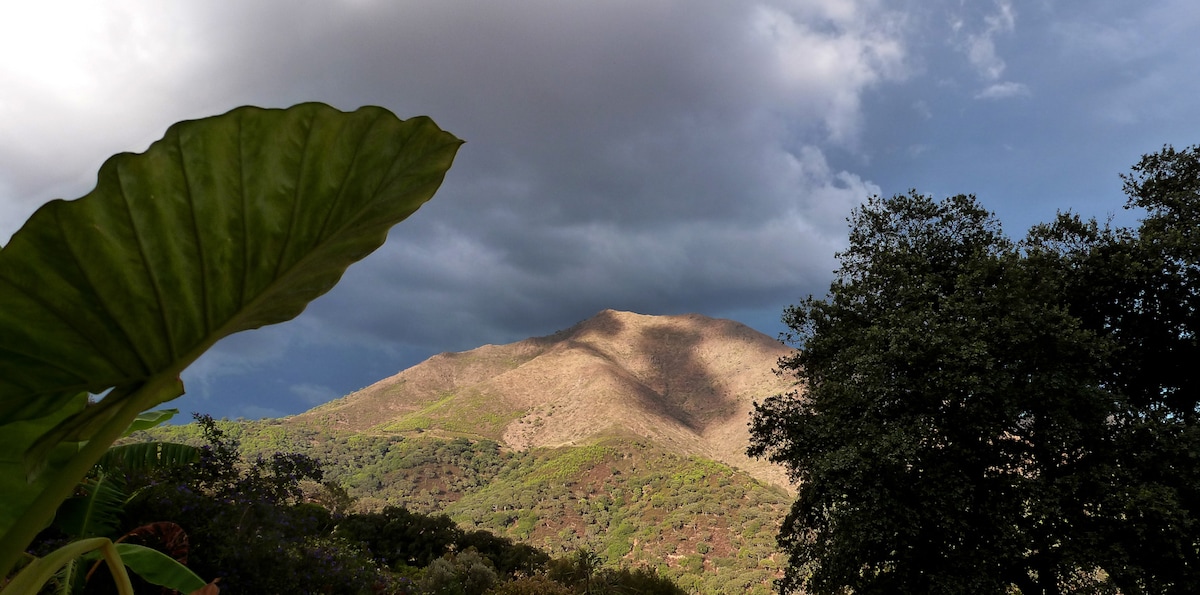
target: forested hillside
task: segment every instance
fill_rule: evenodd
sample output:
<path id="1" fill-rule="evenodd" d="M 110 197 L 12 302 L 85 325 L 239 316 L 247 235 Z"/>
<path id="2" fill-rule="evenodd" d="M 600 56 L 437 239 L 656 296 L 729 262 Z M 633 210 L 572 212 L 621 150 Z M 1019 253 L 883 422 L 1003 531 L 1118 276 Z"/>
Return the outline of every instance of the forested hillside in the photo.
<path id="1" fill-rule="evenodd" d="M 344 487 L 359 512 L 378 512 L 389 506 L 401 506 L 418 513 L 449 515 L 463 530 L 483 529 L 562 557 L 581 551 L 595 552 L 607 567 L 650 568 L 692 592 L 769 592 L 771 581 L 778 576 L 782 559 L 776 554 L 774 538 L 789 498 L 783 489 L 762 484 L 743 472 L 713 461 L 670 453 L 645 441 L 610 441 L 581 446 L 510 451 L 493 441 L 345 432 L 266 420 L 253 422 L 218 422 L 224 431 L 241 442 L 244 453 L 250 457 L 278 452 L 300 452 L 322 462 L 326 480 Z M 158 429 L 155 436 L 197 443 L 201 438 L 196 424 Z"/>

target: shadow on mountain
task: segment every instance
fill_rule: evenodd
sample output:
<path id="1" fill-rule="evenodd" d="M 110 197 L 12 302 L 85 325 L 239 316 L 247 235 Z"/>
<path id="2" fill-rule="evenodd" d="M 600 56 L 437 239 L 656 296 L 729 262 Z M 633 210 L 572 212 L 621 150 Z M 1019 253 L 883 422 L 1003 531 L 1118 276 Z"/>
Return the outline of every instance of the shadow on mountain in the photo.
<path id="1" fill-rule="evenodd" d="M 638 350 L 649 355 L 650 374 L 643 382 L 654 392 L 640 395 L 644 408 L 675 420 L 698 434 L 714 419 L 714 414 L 723 410 L 727 417 L 733 411 L 723 403 L 723 399 L 716 387 L 719 379 L 712 375 L 707 365 L 696 355 L 704 338 L 699 331 L 654 323 L 643 329 L 638 339 Z"/>
<path id="2" fill-rule="evenodd" d="M 616 337 L 625 331 L 626 325 L 620 318 L 618 312 L 610 309 L 606 309 L 589 318 L 579 322 L 567 328 L 545 336 L 528 338 L 525 342 L 548 347 L 572 340 L 585 332 L 593 333 L 608 338 Z"/>
<path id="3" fill-rule="evenodd" d="M 318 423 L 343 429 L 394 434 L 425 433 L 447 437 L 469 436 L 490 439 L 514 449 L 583 444 L 600 439 L 645 439 L 681 454 L 703 456 L 745 469 L 761 480 L 787 486 L 780 470 L 746 457 L 750 403 L 787 390 L 789 383 L 771 373 L 778 358 L 789 351 L 785 346 L 739 323 L 696 315 L 652 316 L 606 310 L 563 331 L 506 345 L 488 345 L 462 353 L 442 354 L 363 389 L 294 418 L 295 423 Z"/>

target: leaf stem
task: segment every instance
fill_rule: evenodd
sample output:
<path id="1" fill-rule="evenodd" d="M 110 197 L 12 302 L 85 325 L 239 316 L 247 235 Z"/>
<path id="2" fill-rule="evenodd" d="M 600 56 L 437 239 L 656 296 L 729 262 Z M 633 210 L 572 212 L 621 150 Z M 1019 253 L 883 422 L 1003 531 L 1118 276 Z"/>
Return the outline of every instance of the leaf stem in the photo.
<path id="1" fill-rule="evenodd" d="M 7 576 L 24 550 L 52 519 L 59 505 L 70 496 L 79 482 L 132 422 L 140 412 L 166 399 L 157 399 L 170 391 L 178 389 L 177 377 L 173 374 L 156 376 L 124 399 L 118 409 L 62 468 L 52 472 L 52 477 L 34 502 L 0 539 L 0 578 Z"/>

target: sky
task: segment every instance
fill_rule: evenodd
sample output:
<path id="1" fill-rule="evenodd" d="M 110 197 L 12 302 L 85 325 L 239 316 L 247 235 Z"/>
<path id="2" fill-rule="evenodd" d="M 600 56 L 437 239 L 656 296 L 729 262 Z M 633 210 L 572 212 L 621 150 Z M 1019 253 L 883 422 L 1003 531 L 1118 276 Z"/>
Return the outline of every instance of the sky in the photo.
<path id="1" fill-rule="evenodd" d="M 1063 209 L 1131 225 L 1118 177 L 1147 152 L 1200 143 L 1200 5 L 1188 0 L 1133 2 L 1118 0 L 619 0 L 564 2 L 557 0 L 214 0 L 199 2 L 44 0 L 0 3 L 0 244 L 41 204 L 53 198 L 77 198 L 92 189 L 100 164 L 113 153 L 142 151 L 176 121 L 216 115 L 243 104 L 277 108 L 317 100 L 345 110 L 378 104 L 405 118 L 423 114 L 466 141 L 435 199 L 393 230 L 383 248 L 349 269 L 339 285 L 290 322 L 229 337 L 184 372 L 187 394 L 170 405 L 223 418 L 291 415 L 356 390 L 437 354 L 551 334 L 608 308 L 651 314 L 695 313 L 736 320 L 776 337 L 783 308 L 809 294 L 824 295 L 848 233 L 846 216 L 869 196 L 917 191 L 937 197 L 974 193 L 1014 237 Z"/>

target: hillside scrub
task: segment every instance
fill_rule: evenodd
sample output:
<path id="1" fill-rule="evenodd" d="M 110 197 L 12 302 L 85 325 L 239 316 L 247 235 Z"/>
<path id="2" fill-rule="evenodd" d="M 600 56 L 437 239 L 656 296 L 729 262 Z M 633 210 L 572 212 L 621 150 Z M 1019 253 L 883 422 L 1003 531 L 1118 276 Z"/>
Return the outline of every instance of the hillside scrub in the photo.
<path id="1" fill-rule="evenodd" d="M 636 592 L 672 594 L 685 592 L 671 578 L 650 568 L 607 563 L 589 550 L 561 550 L 558 559 L 537 548 L 479 528 L 464 527 L 446 515 L 416 513 L 401 506 L 387 506 L 378 511 L 355 511 L 352 501 L 342 512 L 321 502 L 342 500 L 320 461 L 300 452 L 274 452 L 246 455 L 241 439 L 255 435 L 242 424 L 216 421 L 200 415 L 196 424 L 154 430 L 154 435 L 196 436 L 202 455 L 194 464 L 126 479 L 138 495 L 128 506 L 117 532 L 150 518 L 174 520 L 191 540 L 189 564 L 199 572 L 221 576 L 221 584 L 235 592 L 353 593 L 453 593 L 518 592 L 522 585 L 569 593 L 607 593 Z M 430 460 L 467 456 L 474 444 L 459 440 L 429 445 Z M 286 433 L 272 433 L 273 440 L 288 439 Z M 42 541 L 52 542 L 56 536 L 47 532 Z M 495 452 L 484 443 L 480 450 Z"/>
<path id="2" fill-rule="evenodd" d="M 439 439 L 422 435 L 364 434 L 270 420 L 251 422 L 216 422 L 224 431 L 238 439 L 249 456 L 264 456 L 275 450 L 301 452 L 325 461 L 325 480 L 343 485 L 355 498 L 358 514 L 424 514 L 470 534 L 482 531 L 559 556 L 571 556 L 584 549 L 595 553 L 603 567 L 651 570 L 690 592 L 768 592 L 782 565 L 774 546 L 774 536 L 785 510 L 786 494 L 782 489 L 766 486 L 720 463 L 666 453 L 650 445 L 627 441 L 554 449 L 507 450 L 488 439 Z M 195 443 L 200 433 L 194 424 L 157 429 L 143 437 Z"/>

